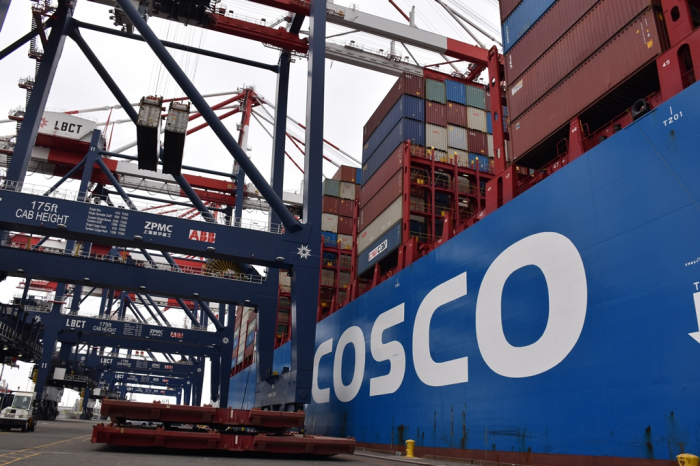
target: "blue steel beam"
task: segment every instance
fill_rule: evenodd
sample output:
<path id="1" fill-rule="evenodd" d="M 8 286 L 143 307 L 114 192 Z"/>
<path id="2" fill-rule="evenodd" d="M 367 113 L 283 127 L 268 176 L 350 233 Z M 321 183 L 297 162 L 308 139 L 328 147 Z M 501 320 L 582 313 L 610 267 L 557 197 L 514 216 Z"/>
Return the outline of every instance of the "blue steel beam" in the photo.
<path id="1" fill-rule="evenodd" d="M 173 78 L 189 98 L 217 136 L 266 200 L 270 206 L 279 216 L 282 222 L 289 231 L 294 232 L 301 230 L 302 226 L 289 211 L 280 198 L 273 190 L 229 132 L 221 121 L 176 62 L 147 24 L 129 0 L 116 0 L 118 4 L 132 23 L 141 34 L 164 66 L 170 73 Z"/>
<path id="2" fill-rule="evenodd" d="M 67 180 L 77 173 L 81 169 L 85 163 L 85 157 L 77 164 L 57 182 L 43 194 L 47 196 L 54 192 L 59 187 Z"/>
<path id="3" fill-rule="evenodd" d="M 139 371 L 131 371 L 127 372 L 123 371 L 112 371 L 114 374 L 114 380 L 119 382 L 148 385 L 184 386 L 189 383 L 189 379 L 187 378 L 155 376 L 153 375 L 146 375 L 135 373 Z"/>
<path id="4" fill-rule="evenodd" d="M 242 58 L 211 51 L 167 41 L 161 41 L 166 47 L 223 60 L 258 68 L 274 72 L 277 72 L 277 66 L 273 64 L 266 64 Z M 136 34 L 129 34 L 117 30 L 75 20 L 74 23 L 79 28 L 87 29 L 124 38 L 145 42 L 144 38 Z"/>
<path id="5" fill-rule="evenodd" d="M 266 302 L 265 296 L 270 291 L 268 286 L 246 282 L 146 268 L 127 264 L 98 261 L 81 257 L 58 255 L 13 248 L 1 248 L 0 253 L 0 270 L 9 275 L 81 285 L 86 284 L 99 287 L 134 292 L 143 292 L 183 299 L 205 299 L 209 301 L 231 303 L 242 305 L 253 305 L 258 301 Z"/>
<path id="6" fill-rule="evenodd" d="M 41 62 L 27 107 L 22 125 L 18 135 L 11 162 L 7 172 L 6 179 L 15 182 L 20 182 L 24 181 L 41 120 L 65 41 L 65 37 L 72 14 L 72 5 L 68 2 L 60 2 L 58 8 L 54 14 L 54 23 Z"/>
<path id="7" fill-rule="evenodd" d="M 126 386 L 126 392 L 130 393 L 161 396 L 176 397 L 180 396 L 179 390 L 165 390 L 148 388 L 138 387 Z"/>
<path id="8" fill-rule="evenodd" d="M 11 0 L 0 0 L 0 31 L 1 31 L 10 6 Z"/>
<path id="9" fill-rule="evenodd" d="M 302 265 L 308 261 L 297 254 L 296 235 L 278 234 L 172 217 L 166 217 L 148 212 L 128 211 L 118 208 L 31 195 L 8 190 L 2 193 L 0 204 L 0 228 L 24 232 L 137 249 L 145 247 L 187 255 L 207 257 L 281 268 L 297 264 Z M 214 243 L 191 240 L 190 235 L 192 230 L 208 232 L 209 239 L 214 234 Z M 120 224 L 123 229 L 95 228 L 95 222 L 98 216 L 107 221 L 112 220 L 115 227 Z M 147 225 L 163 226 L 169 235 L 148 235 L 152 230 Z M 316 237 L 312 241 L 308 235 L 303 238 L 306 243 L 317 244 Z M 36 208 L 40 205 L 51 212 Z M 141 236 L 142 241 L 134 239 Z"/>
<path id="10" fill-rule="evenodd" d="M 26 43 L 39 34 L 39 29 L 35 28 L 11 44 L 0 52 L 0 60 L 1 60 L 19 48 Z M 43 25 L 44 30 L 51 27 L 53 23 L 53 16 L 46 21 Z"/>
<path id="11" fill-rule="evenodd" d="M 91 354 L 87 357 L 86 366 L 99 369 L 109 368 L 112 372 L 135 372 L 149 374 L 157 374 L 160 376 L 173 376 L 182 377 L 191 376 L 202 371 L 203 364 L 184 364 L 161 362 L 110 356 L 108 355 Z"/>

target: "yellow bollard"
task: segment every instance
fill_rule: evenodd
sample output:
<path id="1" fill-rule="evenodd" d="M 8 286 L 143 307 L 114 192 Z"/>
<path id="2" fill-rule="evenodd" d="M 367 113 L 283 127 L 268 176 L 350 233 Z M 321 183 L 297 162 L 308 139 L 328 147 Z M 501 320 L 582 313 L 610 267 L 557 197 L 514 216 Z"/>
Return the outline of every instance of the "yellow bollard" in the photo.
<path id="1" fill-rule="evenodd" d="M 406 457 L 409 458 L 414 458 L 414 451 L 415 441 L 413 440 L 406 440 L 407 449 L 406 450 Z"/>
<path id="2" fill-rule="evenodd" d="M 700 466 L 700 457 L 690 454 L 681 454 L 677 456 L 677 460 L 680 466 Z"/>

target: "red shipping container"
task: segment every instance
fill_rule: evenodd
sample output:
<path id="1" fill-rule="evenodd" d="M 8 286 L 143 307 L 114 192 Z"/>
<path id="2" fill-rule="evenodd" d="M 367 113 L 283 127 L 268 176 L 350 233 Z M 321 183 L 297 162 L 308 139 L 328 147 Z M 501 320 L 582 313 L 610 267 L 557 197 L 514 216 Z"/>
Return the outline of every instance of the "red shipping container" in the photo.
<path id="1" fill-rule="evenodd" d="M 353 235 L 353 218 L 351 217 L 340 216 L 338 224 L 338 234 L 349 235 Z"/>
<path id="2" fill-rule="evenodd" d="M 641 15 L 593 56 L 578 68 L 534 106 L 511 124 L 510 130 L 514 161 L 521 161 L 524 155 L 538 144 L 564 126 L 577 115 L 597 101 L 656 58 L 667 46 L 665 37 L 658 33 L 663 26 L 656 23 L 661 20 L 650 10 Z"/>
<path id="3" fill-rule="evenodd" d="M 468 130 L 467 133 L 468 144 L 467 142 L 468 152 L 482 155 L 486 155 L 488 151 L 488 141 L 486 133 L 481 132 L 472 130 Z"/>
<path id="4" fill-rule="evenodd" d="M 366 203 L 360 211 L 358 222 L 358 231 L 361 231 L 375 219 L 400 196 L 402 195 L 403 177 L 402 171 L 399 171 L 384 185 L 370 201 Z"/>
<path id="5" fill-rule="evenodd" d="M 357 168 L 352 167 L 348 166 L 341 166 L 333 177 L 332 179 L 338 181 L 344 181 L 354 183 L 356 183 Z"/>
<path id="6" fill-rule="evenodd" d="M 435 125 L 445 127 L 447 126 L 447 122 L 446 105 L 429 101 L 425 101 L 425 113 L 426 123 Z"/>
<path id="7" fill-rule="evenodd" d="M 377 127 L 403 94 L 407 94 L 421 98 L 424 96 L 424 78 L 420 76 L 404 73 L 400 77 L 377 108 L 364 127 L 363 132 L 363 145 L 368 139 L 377 128 Z"/>
<path id="8" fill-rule="evenodd" d="M 585 14 L 583 18 L 516 80 L 508 89 L 509 114 L 513 119 L 518 117 L 597 50 L 642 12 L 651 5 L 652 0 L 602 0 Z"/>
<path id="9" fill-rule="evenodd" d="M 500 0 L 500 6 L 501 22 L 505 21 L 505 20 L 518 6 L 523 0 Z"/>
<path id="10" fill-rule="evenodd" d="M 358 191 L 360 192 L 359 205 L 360 209 L 374 197 L 377 193 L 396 172 L 400 170 L 403 165 L 404 153 L 404 144 L 400 145 L 380 167 L 377 171 Z M 421 147 L 419 146 L 411 146 L 414 147 Z"/>
<path id="11" fill-rule="evenodd" d="M 322 196 L 322 212 L 324 213 L 339 214 L 339 199 L 334 197 L 328 196 Z"/>
<path id="12" fill-rule="evenodd" d="M 350 200 L 340 199 L 339 208 L 339 215 L 347 217 L 354 217 L 354 202 Z M 355 190 L 359 192 L 359 188 Z"/>
<path id="13" fill-rule="evenodd" d="M 332 288 L 325 288 L 325 287 L 320 289 L 320 299 L 326 301 L 331 301 L 336 291 Z"/>
<path id="14" fill-rule="evenodd" d="M 447 106 L 447 123 L 450 124 L 462 127 L 467 127 L 467 119 L 466 106 L 451 102 L 448 102 Z"/>
<path id="15" fill-rule="evenodd" d="M 528 31 L 505 55 L 505 72 L 506 82 L 509 86 L 565 33 L 591 8 L 600 0 L 578 0 L 574 1 L 557 1 Z"/>

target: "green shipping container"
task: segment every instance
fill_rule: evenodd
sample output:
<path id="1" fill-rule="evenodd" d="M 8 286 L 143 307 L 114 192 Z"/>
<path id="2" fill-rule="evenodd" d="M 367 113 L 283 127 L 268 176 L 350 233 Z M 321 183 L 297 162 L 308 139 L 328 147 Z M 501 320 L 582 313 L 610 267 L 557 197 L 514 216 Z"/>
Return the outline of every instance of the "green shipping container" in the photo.
<path id="1" fill-rule="evenodd" d="M 445 84 L 446 83 L 430 79 L 426 79 L 426 99 L 431 101 L 438 102 L 442 104 L 446 104 L 446 89 Z"/>
<path id="2" fill-rule="evenodd" d="M 467 106 L 474 107 L 478 109 L 486 110 L 486 103 L 485 90 L 481 87 L 467 86 Z"/>

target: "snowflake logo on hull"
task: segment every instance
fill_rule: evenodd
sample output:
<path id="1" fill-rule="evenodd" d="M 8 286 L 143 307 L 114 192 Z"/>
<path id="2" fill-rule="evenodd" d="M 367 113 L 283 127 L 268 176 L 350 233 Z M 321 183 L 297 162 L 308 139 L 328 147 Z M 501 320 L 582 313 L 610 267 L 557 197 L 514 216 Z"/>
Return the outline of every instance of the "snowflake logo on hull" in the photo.
<path id="1" fill-rule="evenodd" d="M 311 251 L 309 247 L 307 246 L 299 246 L 297 254 L 303 259 L 307 259 L 311 255 Z"/>
<path id="2" fill-rule="evenodd" d="M 223 344 L 227 344 L 229 343 L 229 339 L 226 337 L 225 336 L 222 340 Z"/>
<path id="3" fill-rule="evenodd" d="M 46 126 L 47 126 L 48 122 L 46 118 L 42 118 L 40 123 L 40 127 L 43 128 Z"/>

